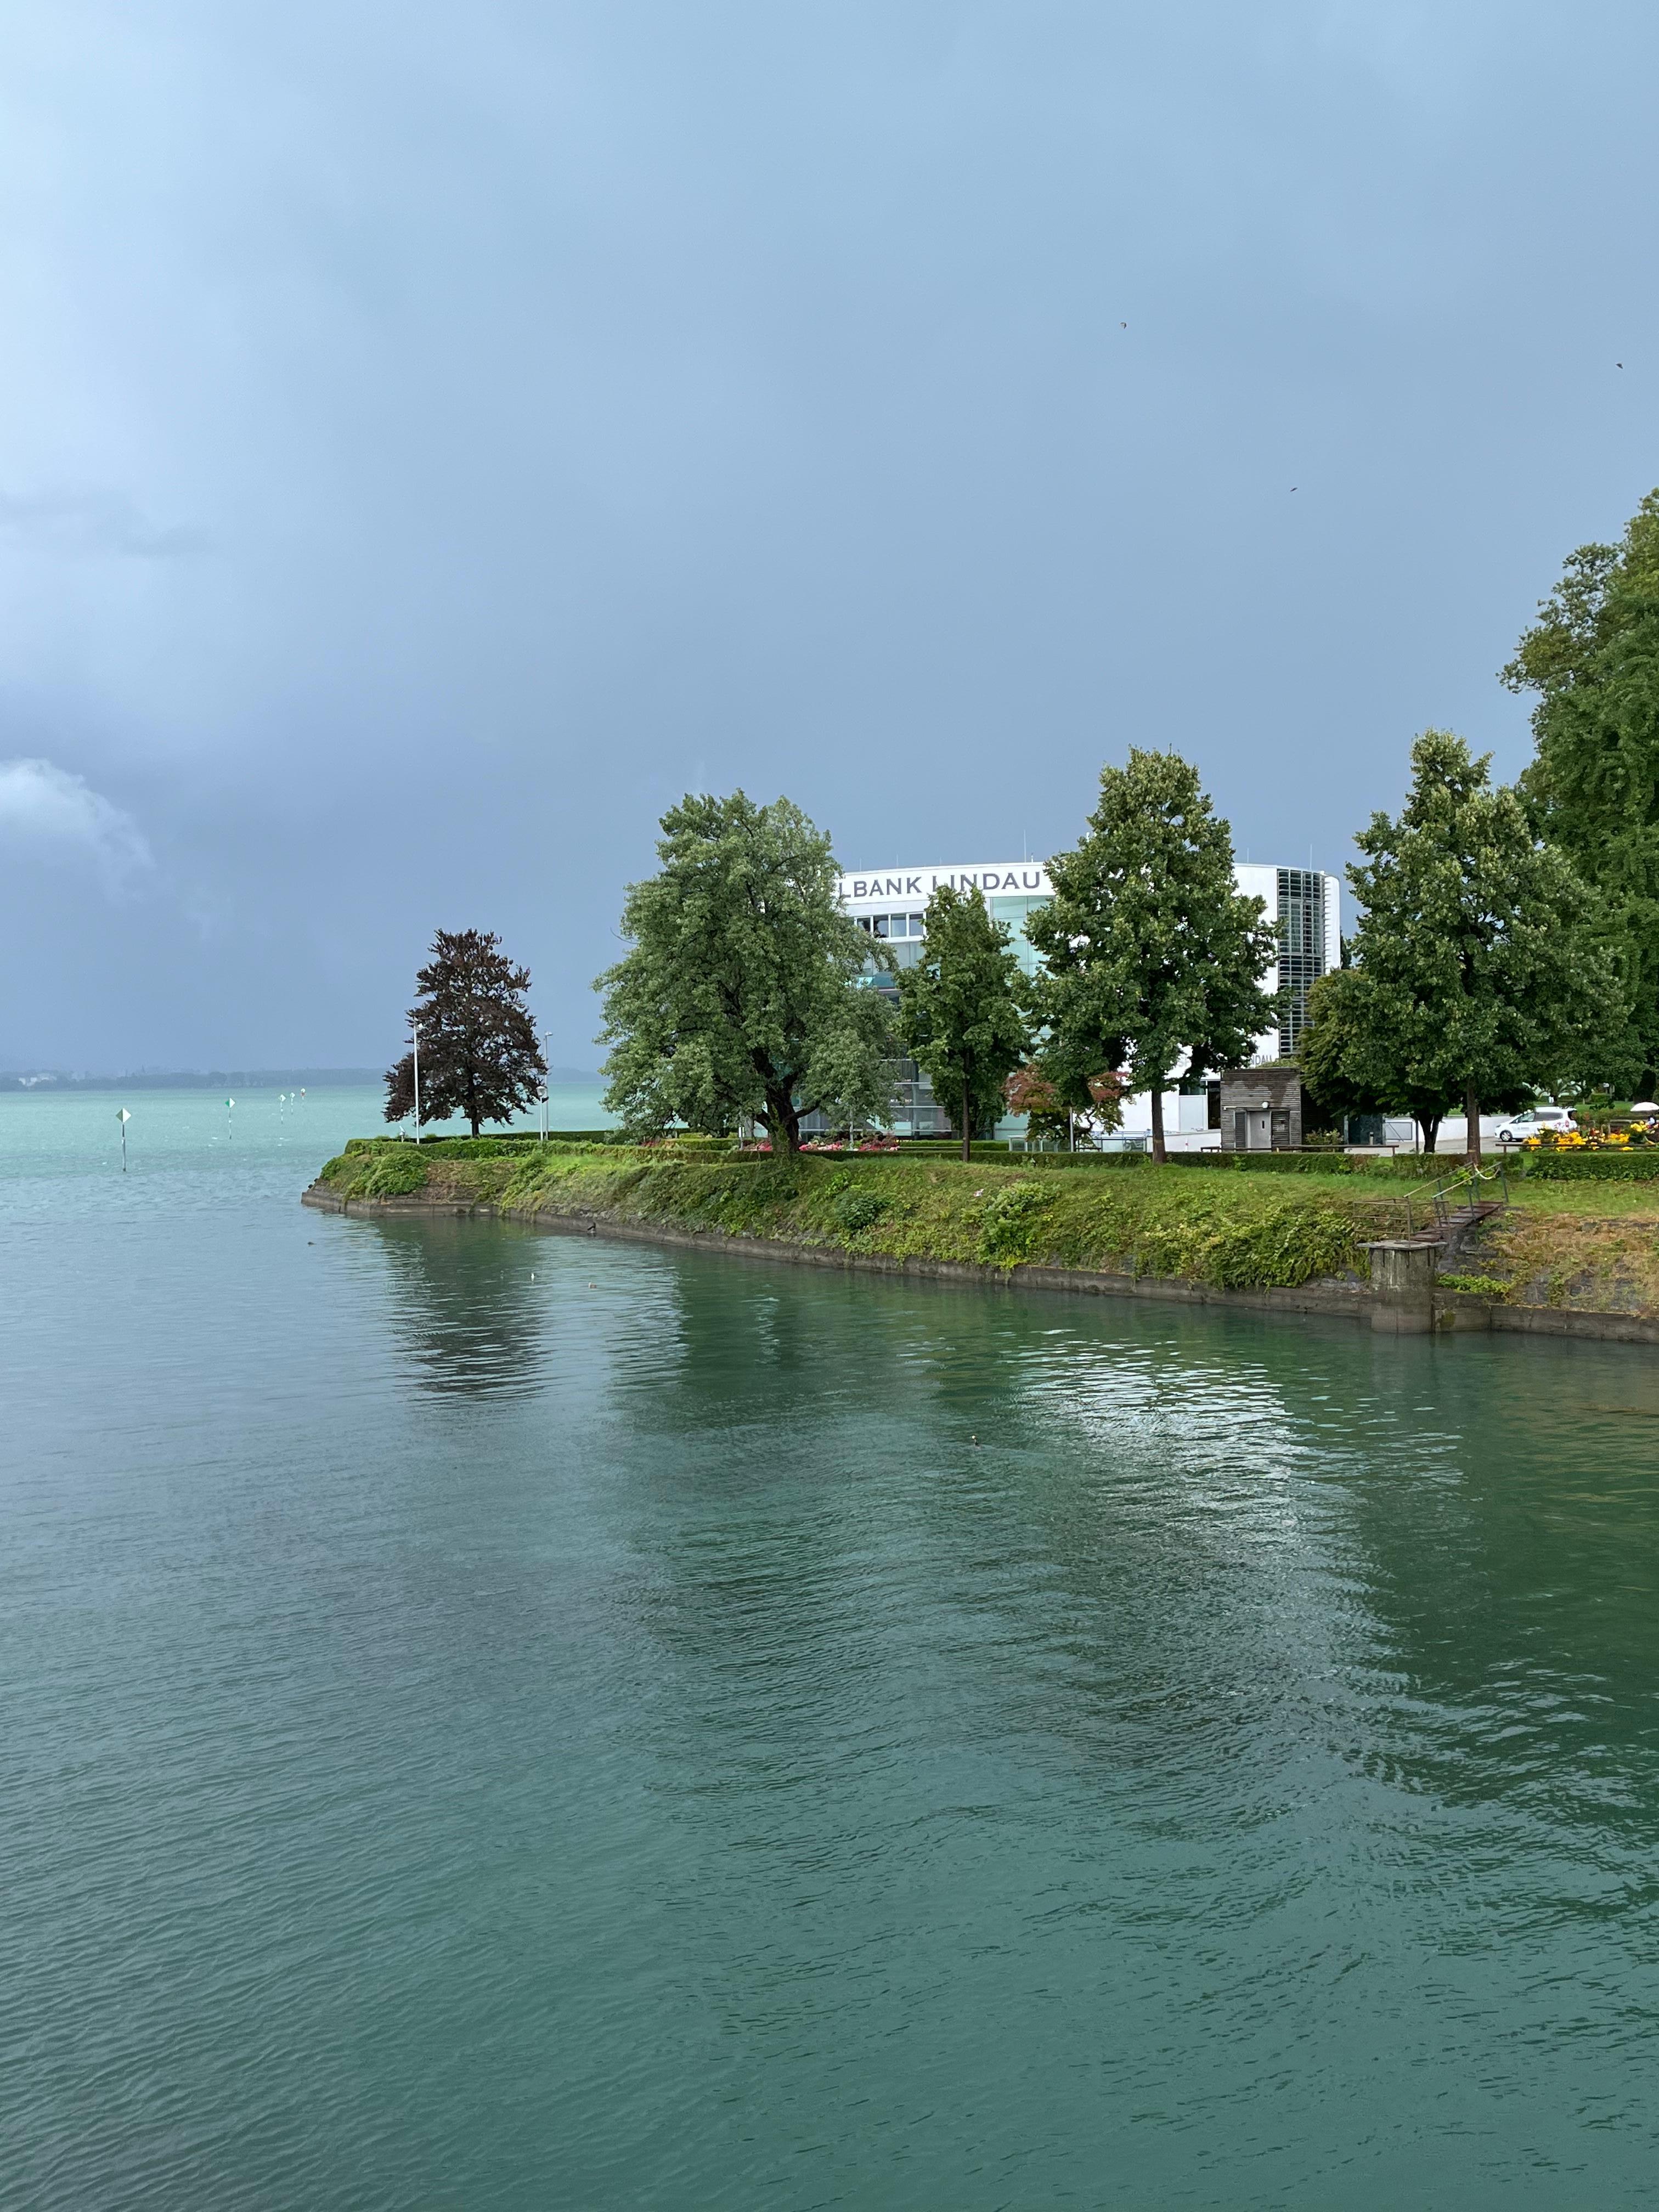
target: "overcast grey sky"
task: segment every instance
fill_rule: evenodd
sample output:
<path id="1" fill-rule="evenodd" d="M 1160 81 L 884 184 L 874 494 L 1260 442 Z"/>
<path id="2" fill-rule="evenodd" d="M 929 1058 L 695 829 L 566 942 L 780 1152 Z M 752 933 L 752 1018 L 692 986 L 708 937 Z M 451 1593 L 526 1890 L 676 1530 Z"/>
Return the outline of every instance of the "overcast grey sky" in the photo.
<path id="1" fill-rule="evenodd" d="M 1571 546 L 1613 533 L 1659 475 L 1659 293 L 1655 282 L 1659 11 L 1648 5 L 913 0 L 633 0 L 234 5 L 8 0 L 0 24 L 0 1066 L 374 1062 L 390 1055 L 433 927 L 495 927 L 531 968 L 556 1059 L 594 1066 L 592 975 L 612 957 L 622 884 L 651 866 L 656 816 L 688 786 L 792 796 L 831 832 L 844 865 L 1045 854 L 1074 837 L 1101 763 L 1139 741 L 1188 753 L 1254 858 L 1340 866 L 1370 810 L 1398 803 L 1413 732 L 1450 724 L 1514 773 L 1528 755 L 1526 711 L 1493 678 Z"/>

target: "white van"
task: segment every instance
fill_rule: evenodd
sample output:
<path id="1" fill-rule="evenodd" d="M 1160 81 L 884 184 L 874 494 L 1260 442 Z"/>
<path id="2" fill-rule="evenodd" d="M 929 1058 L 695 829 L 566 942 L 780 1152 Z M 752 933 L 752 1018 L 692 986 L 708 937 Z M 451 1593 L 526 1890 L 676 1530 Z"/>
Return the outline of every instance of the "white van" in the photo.
<path id="1" fill-rule="evenodd" d="M 1560 1135 L 1571 1133 L 1576 1127 L 1571 1109 L 1556 1105 L 1540 1104 L 1501 1120 L 1497 1133 L 1499 1143 L 1516 1144 L 1542 1134 Z"/>

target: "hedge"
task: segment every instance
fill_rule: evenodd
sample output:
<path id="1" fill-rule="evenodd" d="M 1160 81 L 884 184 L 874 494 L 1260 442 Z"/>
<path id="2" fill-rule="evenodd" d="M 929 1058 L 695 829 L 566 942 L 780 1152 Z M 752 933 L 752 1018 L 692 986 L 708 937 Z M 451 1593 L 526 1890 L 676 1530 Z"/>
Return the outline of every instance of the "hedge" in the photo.
<path id="1" fill-rule="evenodd" d="M 1221 1172 L 1349 1176 L 1419 1182 L 1447 1180 L 1463 1172 L 1463 1155 L 1352 1155 L 1334 1149 L 1303 1152 L 1169 1152 L 1167 1164 Z M 975 1139 L 969 1152 L 972 1163 L 1037 1170 L 1117 1170 L 1152 1166 L 1149 1151 L 1010 1152 L 1003 1141 Z M 896 1152 L 862 1156 L 945 1162 L 961 1159 L 960 1142 L 904 1139 Z M 816 1156 L 849 1159 L 861 1156 L 843 1153 Z M 1512 1156 L 1508 1164 L 1512 1174 L 1518 1164 Z"/>
<path id="2" fill-rule="evenodd" d="M 622 1142 L 617 1132 L 554 1132 L 544 1141 L 538 1133 L 508 1132 L 479 1135 L 422 1135 L 419 1141 L 419 1155 L 425 1158 L 475 1159 L 514 1157 L 546 1144 L 568 1147 L 586 1147 L 599 1143 Z M 415 1149 L 407 1140 L 395 1134 L 348 1139 L 344 1151 L 349 1153 L 386 1147 Z"/>
<path id="3" fill-rule="evenodd" d="M 1416 1154 L 1358 1156 L 1334 1149 L 1302 1152 L 1170 1152 L 1169 1161 L 1232 1172 L 1354 1176 L 1419 1182 L 1448 1176 L 1462 1171 L 1462 1156 Z"/>
<path id="4" fill-rule="evenodd" d="M 1167 1164 L 1223 1172 L 1351 1176 L 1419 1182 L 1446 1179 L 1462 1171 L 1462 1155 L 1355 1156 L 1334 1149 L 1289 1152 L 1170 1151 Z M 1094 1170 L 1151 1166 L 1151 1152 L 1139 1151 L 1009 1152 L 1002 1142 L 975 1140 L 970 1152 L 973 1162 L 1038 1169 Z M 905 1139 L 895 1158 L 960 1158 L 960 1146 Z"/>
<path id="5" fill-rule="evenodd" d="M 1168 1164 L 1224 1173 L 1336 1176 L 1418 1183 L 1448 1180 L 1463 1172 L 1462 1155 L 1352 1155 L 1335 1150 L 1304 1152 L 1170 1152 Z M 556 1153 L 632 1146 L 635 1140 L 612 1128 L 602 1131 L 551 1131 L 544 1141 L 538 1133 L 511 1132 L 479 1136 L 423 1136 L 419 1157 L 461 1160 L 520 1157 L 541 1148 Z M 1562 1180 L 1602 1178 L 1644 1180 L 1659 1177 L 1659 1146 L 1650 1152 L 1511 1155 L 1505 1163 L 1510 1173 Z M 1150 1153 L 1137 1151 L 1010 1152 L 1004 1141 L 975 1139 L 971 1146 L 971 1163 L 1042 1171 L 1135 1171 L 1152 1166 Z M 806 1158 L 846 1164 L 862 1160 L 960 1161 L 960 1144 L 952 1140 L 905 1139 L 896 1152 L 810 1152 Z M 648 1147 L 658 1158 L 712 1160 L 770 1159 L 771 1153 L 735 1152 L 729 1139 L 683 1133 Z M 395 1135 L 348 1140 L 344 1152 L 413 1149 Z"/>
<path id="6" fill-rule="evenodd" d="M 475 1139 L 472 1136 L 423 1134 L 419 1140 L 422 1150 L 439 1157 L 500 1157 L 549 1143 L 586 1145 L 629 1141 L 616 1129 L 581 1131 L 551 1129 L 544 1139 L 539 1131 L 486 1132 Z M 447 1146 L 459 1148 L 453 1152 L 447 1151 Z"/>
<path id="7" fill-rule="evenodd" d="M 1139 1169 L 1151 1165 L 1150 1154 L 1138 1151 L 1126 1150 L 1109 1152 L 1035 1152 L 1012 1153 L 1004 1146 L 988 1143 L 973 1147 L 972 1158 L 976 1164 L 996 1164 L 1027 1170 L 1111 1170 Z M 948 1159 L 951 1156 L 947 1152 L 938 1157 Z M 955 1157 L 961 1158 L 958 1147 Z"/>
<path id="8" fill-rule="evenodd" d="M 1569 1151 L 1556 1152 L 1541 1151 L 1528 1156 L 1526 1173 L 1528 1180 L 1559 1181 L 1659 1181 L 1659 1147 L 1635 1150 L 1616 1150 L 1604 1152 Z"/>

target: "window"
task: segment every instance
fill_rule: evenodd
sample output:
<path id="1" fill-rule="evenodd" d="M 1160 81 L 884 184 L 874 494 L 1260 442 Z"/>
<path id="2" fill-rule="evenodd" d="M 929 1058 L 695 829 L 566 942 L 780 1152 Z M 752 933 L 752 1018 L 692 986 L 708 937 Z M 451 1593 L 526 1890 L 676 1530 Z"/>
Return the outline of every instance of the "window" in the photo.
<path id="1" fill-rule="evenodd" d="M 1279 985 L 1287 994 L 1279 1017 L 1279 1048 L 1281 1059 L 1292 1058 L 1306 1021 L 1308 992 L 1311 983 L 1325 972 L 1324 878 L 1315 872 L 1291 869 L 1278 870 Z"/>

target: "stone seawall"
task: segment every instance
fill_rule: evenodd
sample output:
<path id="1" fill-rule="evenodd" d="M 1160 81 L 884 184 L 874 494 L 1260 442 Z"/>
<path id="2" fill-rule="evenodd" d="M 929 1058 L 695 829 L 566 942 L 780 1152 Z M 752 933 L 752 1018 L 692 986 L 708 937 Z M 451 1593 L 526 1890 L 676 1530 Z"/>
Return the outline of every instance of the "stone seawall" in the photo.
<path id="1" fill-rule="evenodd" d="M 420 1199 L 343 1200 L 319 1182 L 303 1193 L 302 1203 L 322 1211 L 368 1218 L 497 1218 L 553 1233 L 592 1237 L 908 1279 L 969 1283 L 1003 1291 L 1032 1290 L 1119 1297 L 1299 1318 L 1336 1318 L 1393 1331 L 1397 1308 L 1365 1283 L 1314 1281 L 1291 1289 L 1232 1290 L 1180 1279 L 1024 1264 L 1009 1270 L 962 1261 L 890 1256 L 749 1236 L 614 1219 L 600 1213 L 569 1214 L 500 1207 L 491 1203 Z M 1642 1316 L 1511 1305 L 1470 1295 L 1435 1291 L 1413 1334 L 1485 1331 L 1659 1346 L 1659 1322 Z"/>

